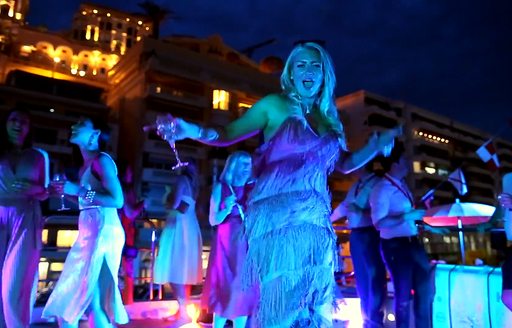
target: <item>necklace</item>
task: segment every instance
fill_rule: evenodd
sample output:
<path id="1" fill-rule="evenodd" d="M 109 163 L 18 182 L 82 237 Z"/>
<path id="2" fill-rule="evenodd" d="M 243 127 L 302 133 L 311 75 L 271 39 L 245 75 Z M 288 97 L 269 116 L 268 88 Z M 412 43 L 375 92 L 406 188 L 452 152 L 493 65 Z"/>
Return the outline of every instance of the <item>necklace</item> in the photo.
<path id="1" fill-rule="evenodd" d="M 312 105 L 310 106 L 306 105 L 308 104 L 301 103 L 301 105 L 302 111 L 304 116 L 307 115 L 311 114 L 312 109 Z"/>

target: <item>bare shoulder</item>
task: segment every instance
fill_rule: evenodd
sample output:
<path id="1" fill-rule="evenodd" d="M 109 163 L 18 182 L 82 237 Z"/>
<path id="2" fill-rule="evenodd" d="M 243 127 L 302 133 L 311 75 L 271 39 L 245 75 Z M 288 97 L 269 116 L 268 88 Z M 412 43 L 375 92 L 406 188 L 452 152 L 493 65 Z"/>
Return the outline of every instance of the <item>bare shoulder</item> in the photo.
<path id="1" fill-rule="evenodd" d="M 117 169 L 116 165 L 114 161 L 108 154 L 104 153 L 100 153 L 92 163 L 96 172 L 113 172 L 117 173 Z"/>
<path id="2" fill-rule="evenodd" d="M 264 111 L 271 112 L 277 108 L 282 108 L 280 107 L 286 106 L 286 97 L 280 94 L 269 94 L 261 99 L 252 106 L 256 108 L 256 109 Z"/>
<path id="3" fill-rule="evenodd" d="M 33 163 L 44 163 L 45 159 L 43 153 L 36 149 L 30 148 L 25 150 L 22 154 L 23 158 L 22 160 L 25 161 L 29 161 Z"/>
<path id="4" fill-rule="evenodd" d="M 275 93 L 271 94 L 270 94 L 262 98 L 261 101 L 264 101 L 269 104 L 278 104 L 285 103 L 287 99 L 283 94 Z"/>

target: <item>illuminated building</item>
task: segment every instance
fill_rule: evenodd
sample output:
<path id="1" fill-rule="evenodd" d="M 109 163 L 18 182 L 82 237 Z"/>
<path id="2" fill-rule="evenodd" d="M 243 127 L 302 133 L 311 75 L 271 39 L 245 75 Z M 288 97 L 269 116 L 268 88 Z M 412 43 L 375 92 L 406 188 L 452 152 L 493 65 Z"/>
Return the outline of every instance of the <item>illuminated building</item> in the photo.
<path id="1" fill-rule="evenodd" d="M 111 52 L 123 55 L 132 47 L 146 36 L 150 35 L 153 28 L 152 23 L 148 21 L 148 17 L 142 15 L 130 14 L 107 7 L 105 7 L 95 4 L 89 4 L 85 3 L 80 5 L 79 9 L 73 17 L 73 23 L 71 35 L 72 39 L 80 43 L 96 47 L 106 52 Z"/>
<path id="2" fill-rule="evenodd" d="M 166 215 L 161 200 L 164 185 L 174 182 L 169 169 L 174 165 L 174 158 L 168 145 L 153 134 L 146 135 L 142 131 L 142 125 L 154 122 L 157 113 L 169 112 L 197 122 L 222 125 L 239 115 L 265 94 L 279 91 L 279 81 L 276 75 L 270 74 L 280 67 L 274 61 L 263 61 L 260 65 L 224 44 L 219 35 L 201 39 L 185 36 L 174 36 L 161 41 L 145 37 L 152 32 L 152 24 L 139 15 L 132 15 L 110 8 L 84 3 L 75 14 L 71 32 L 56 33 L 28 26 L 24 19 L 28 10 L 28 1 L 9 1 L 0 3 L 0 110 L 4 111 L 13 107 L 24 108 L 32 113 L 35 145 L 49 151 L 52 173 L 71 167 L 77 168 L 81 165 L 68 141 L 70 126 L 82 115 L 103 117 L 108 120 L 112 130 L 109 152 L 122 164 L 129 163 L 135 167 L 136 182 L 144 197 L 149 199 L 148 214 L 154 224 L 161 225 Z M 41 288 L 58 277 L 69 246 L 77 235 L 77 209 L 65 213 L 55 212 L 59 199 L 51 199 L 47 213 L 50 217 L 43 234 L 45 244 L 40 265 Z M 201 184 L 201 202 L 207 207 L 214 160 L 219 164 L 219 174 L 227 154 L 236 148 L 222 149 L 203 147 L 198 143 L 185 141 L 178 144 L 181 156 L 197 158 L 202 173 Z M 258 138 L 253 138 L 236 147 L 251 150 L 258 146 Z M 76 179 L 77 170 L 65 171 L 69 179 Z M 141 276 L 147 274 L 142 267 Z M 201 218 L 207 222 L 204 214 Z"/>
<path id="3" fill-rule="evenodd" d="M 112 108 L 119 120 L 119 126 L 125 142 L 119 144 L 119 156 L 132 163 L 142 172 L 142 182 L 143 192 L 151 201 L 148 210 L 152 215 L 163 216 L 163 209 L 161 199 L 164 184 L 172 182 L 173 173 L 169 171 L 175 161 L 169 146 L 153 133 L 144 134 L 140 125 L 153 123 L 158 113 L 169 113 L 192 121 L 210 125 L 223 125 L 239 115 L 244 110 L 265 94 L 279 90 L 278 78 L 274 75 L 262 73 L 257 64 L 223 44 L 219 36 L 213 36 L 203 41 L 189 37 L 174 37 L 162 42 L 149 38 L 134 47 L 112 71 L 111 78 L 112 85 L 107 97 L 107 105 Z M 227 157 L 228 150 L 206 147 L 196 142 L 184 140 L 176 145 L 182 158 L 193 158 L 198 159 L 202 174 L 201 186 L 208 186 L 211 182 L 212 170 L 215 158 L 223 159 Z M 236 147 L 251 150 L 258 146 L 258 139 L 252 139 Z M 207 207 L 209 197 L 208 189 L 202 188 L 203 200 Z"/>
<path id="4" fill-rule="evenodd" d="M 391 128 L 399 124 L 403 124 L 404 130 L 403 140 L 406 148 L 406 153 L 412 162 L 407 182 L 415 196 L 423 196 L 429 189 L 438 187 L 432 205 L 453 203 L 457 197 L 464 202 L 474 202 L 495 205 L 495 197 L 500 188 L 500 172 L 490 171 L 476 154 L 476 150 L 493 135 L 472 127 L 455 121 L 446 117 L 407 103 L 390 99 L 364 91 L 360 91 L 337 98 L 337 104 L 341 118 L 346 124 L 346 132 L 351 148 L 357 149 L 363 145 L 372 131 Z M 434 236 L 425 240 L 428 251 L 450 258 L 457 252 L 458 237 L 454 236 Z M 488 236 L 469 232 L 466 236 L 466 247 L 470 256 L 489 256 L 492 252 Z M 512 171 L 512 142 L 497 138 L 495 142 L 501 165 L 501 172 Z M 446 182 L 440 185 L 452 171 L 461 166 L 466 179 L 469 192 L 464 196 L 459 195 L 450 183 Z"/>

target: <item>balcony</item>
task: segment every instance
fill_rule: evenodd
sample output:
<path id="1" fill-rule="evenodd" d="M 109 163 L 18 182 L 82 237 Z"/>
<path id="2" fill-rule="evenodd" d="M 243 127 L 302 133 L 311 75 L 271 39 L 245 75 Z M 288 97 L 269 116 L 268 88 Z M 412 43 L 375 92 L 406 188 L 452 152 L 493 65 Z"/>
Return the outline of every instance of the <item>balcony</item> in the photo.
<path id="1" fill-rule="evenodd" d="M 107 87 L 107 76 L 105 68 L 101 69 L 97 68 L 90 70 L 89 67 L 81 69 L 75 68 L 80 66 L 77 64 L 72 67 L 72 66 L 64 60 L 56 60 L 40 50 L 34 50 L 29 53 L 21 53 L 10 55 L 11 66 L 11 70 L 20 69 L 35 74 L 58 79 L 67 80 L 79 80 L 85 83 L 93 82 L 97 86 L 99 82 L 102 87 Z"/>

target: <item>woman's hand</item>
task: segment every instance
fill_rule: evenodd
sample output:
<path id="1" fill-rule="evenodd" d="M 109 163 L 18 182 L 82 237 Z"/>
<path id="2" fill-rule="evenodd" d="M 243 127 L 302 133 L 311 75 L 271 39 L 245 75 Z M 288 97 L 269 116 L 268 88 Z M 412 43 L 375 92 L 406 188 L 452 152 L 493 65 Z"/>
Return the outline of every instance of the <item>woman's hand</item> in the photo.
<path id="1" fill-rule="evenodd" d="M 51 181 L 50 184 L 50 192 L 55 195 L 61 195 L 65 194 L 75 196 L 79 195 L 80 187 L 78 184 L 68 181 Z"/>
<path id="2" fill-rule="evenodd" d="M 165 140 L 170 141 L 182 140 L 188 138 L 195 138 L 199 137 L 199 128 L 195 125 L 187 122 L 180 118 L 176 118 L 169 114 L 166 115 L 158 116 L 156 122 L 156 127 L 157 133 L 161 138 Z"/>
<path id="3" fill-rule="evenodd" d="M 386 130 L 378 134 L 376 138 L 374 136 L 371 140 L 371 141 L 375 142 L 375 145 L 378 151 L 385 154 L 389 154 L 394 144 L 394 139 L 399 136 L 403 135 L 403 129 L 402 124 L 392 129 Z"/>
<path id="4" fill-rule="evenodd" d="M 225 209 L 227 209 L 230 213 L 236 203 L 236 197 L 233 195 L 228 195 L 224 200 Z"/>
<path id="5" fill-rule="evenodd" d="M 507 193 L 503 193 L 498 196 L 498 199 L 501 206 L 507 209 L 512 209 L 512 195 L 511 195 Z"/>

